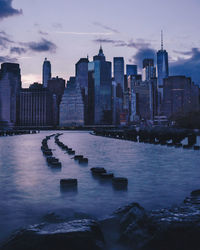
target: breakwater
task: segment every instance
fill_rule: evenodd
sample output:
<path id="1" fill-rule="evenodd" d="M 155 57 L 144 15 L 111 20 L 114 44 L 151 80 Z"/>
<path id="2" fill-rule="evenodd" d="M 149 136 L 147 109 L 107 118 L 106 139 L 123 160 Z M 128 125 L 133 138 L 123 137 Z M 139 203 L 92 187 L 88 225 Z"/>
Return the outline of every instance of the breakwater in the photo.
<path id="1" fill-rule="evenodd" d="M 182 147 L 185 149 L 189 149 L 200 150 L 200 146 L 196 145 L 197 141 L 197 135 L 193 132 L 180 129 L 161 128 L 163 129 L 141 129 L 137 131 L 136 129 L 121 129 L 117 130 L 113 129 L 95 129 L 93 132 L 94 135 L 99 136 L 103 136 L 105 137 L 132 141 L 142 143 L 146 143 L 158 145 L 163 145 L 170 147 L 174 147 L 178 148 Z M 183 139 L 187 139 L 187 144 L 182 144 Z"/>
<path id="2" fill-rule="evenodd" d="M 34 134 L 39 133 L 39 131 L 33 130 L 9 130 L 5 131 L 7 130 L 3 130 L 1 131 L 0 132 L 0 137 L 7 136 L 21 135 L 28 134 Z"/>

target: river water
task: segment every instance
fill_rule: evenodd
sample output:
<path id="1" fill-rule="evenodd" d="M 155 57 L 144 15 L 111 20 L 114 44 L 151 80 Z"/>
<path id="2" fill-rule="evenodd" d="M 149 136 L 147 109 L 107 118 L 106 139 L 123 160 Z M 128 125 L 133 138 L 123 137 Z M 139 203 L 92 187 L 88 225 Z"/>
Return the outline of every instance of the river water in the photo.
<path id="1" fill-rule="evenodd" d="M 0 138 L 0 242 L 8 237 L 10 233 L 19 228 L 32 224 L 39 223 L 44 220 L 45 216 L 50 213 L 54 213 L 61 216 L 74 216 L 74 214 L 88 214 L 95 217 L 100 218 L 110 214 L 119 207 L 125 205 L 134 201 L 139 203 L 147 209 L 152 209 L 166 207 L 173 205 L 179 204 L 192 190 L 200 188 L 200 152 L 191 150 L 185 150 L 181 148 L 173 148 L 157 145 L 145 144 L 94 136 L 87 132 L 65 132 L 58 138 L 64 143 L 75 150 L 77 154 L 82 154 L 89 159 L 88 165 L 80 165 L 76 162 L 56 145 L 53 138 L 48 142 L 49 147 L 53 149 L 53 154 L 60 159 L 62 166 L 62 170 L 56 170 L 49 167 L 40 149 L 42 140 L 46 135 L 50 135 L 52 131 L 48 131 L 33 135 L 25 135 Z M 129 181 L 127 190 L 115 190 L 110 182 L 102 182 L 94 178 L 90 172 L 90 167 L 105 167 L 108 171 L 112 171 L 116 176 L 127 177 Z M 77 192 L 61 192 L 59 182 L 61 178 L 78 178 L 78 188 Z"/>

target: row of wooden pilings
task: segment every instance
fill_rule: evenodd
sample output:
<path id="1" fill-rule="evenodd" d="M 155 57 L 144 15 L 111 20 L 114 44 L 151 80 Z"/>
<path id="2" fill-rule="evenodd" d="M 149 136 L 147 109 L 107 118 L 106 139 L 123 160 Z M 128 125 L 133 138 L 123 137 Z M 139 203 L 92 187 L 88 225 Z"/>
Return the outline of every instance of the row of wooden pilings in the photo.
<path id="1" fill-rule="evenodd" d="M 35 134 L 39 132 L 40 131 L 32 130 L 6 130 L 8 131 L 3 130 L 1 131 L 0 132 L 0 136 L 12 136 L 16 135 L 31 134 Z"/>
<path id="2" fill-rule="evenodd" d="M 185 131 L 173 130 L 161 130 L 163 131 L 157 130 L 138 130 L 140 131 L 132 130 L 109 130 L 97 129 L 92 132 L 96 135 L 108 137 L 118 139 L 128 140 L 136 142 L 144 143 L 148 143 L 157 145 L 158 144 L 162 145 L 178 147 L 182 147 L 188 149 L 200 150 L 200 146 L 196 145 L 197 141 L 197 137 L 195 133 Z M 187 138 L 186 142 L 183 146 L 182 141 Z"/>

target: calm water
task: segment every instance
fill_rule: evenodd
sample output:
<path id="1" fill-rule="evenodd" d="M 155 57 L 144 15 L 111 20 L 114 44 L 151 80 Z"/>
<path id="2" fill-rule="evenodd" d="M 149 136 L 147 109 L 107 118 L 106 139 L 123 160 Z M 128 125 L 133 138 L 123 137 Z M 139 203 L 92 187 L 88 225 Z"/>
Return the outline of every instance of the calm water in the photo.
<path id="1" fill-rule="evenodd" d="M 54 149 L 53 154 L 59 158 L 62 163 L 62 167 L 61 171 L 56 171 L 47 166 L 46 161 L 40 149 L 42 139 L 52 132 L 41 132 L 40 134 L 9 137 L 0 138 L 0 233 L 0 241 L 4 239 L 14 230 L 27 225 L 41 222 L 46 214 L 53 212 L 57 214 L 69 216 L 75 213 L 85 213 L 99 218 L 111 213 L 117 208 L 131 202 L 136 201 L 148 209 L 164 207 L 180 203 L 193 189 L 200 188 L 200 152 L 196 151 L 171 148 L 164 146 L 146 144 L 142 144 L 126 141 L 93 136 L 86 132 L 65 132 L 59 139 L 77 152 L 75 154 L 82 154 L 90 159 L 88 166 L 82 166 L 77 163 L 67 154 L 55 145 L 53 137 L 48 143 L 50 148 Z M 128 191 L 118 191 L 113 189 L 111 183 L 103 183 L 93 178 L 89 169 L 96 166 L 104 167 L 109 171 L 114 172 L 115 176 L 129 177 Z M 78 192 L 72 192 L 64 193 L 60 191 L 59 182 L 61 178 L 78 178 Z"/>

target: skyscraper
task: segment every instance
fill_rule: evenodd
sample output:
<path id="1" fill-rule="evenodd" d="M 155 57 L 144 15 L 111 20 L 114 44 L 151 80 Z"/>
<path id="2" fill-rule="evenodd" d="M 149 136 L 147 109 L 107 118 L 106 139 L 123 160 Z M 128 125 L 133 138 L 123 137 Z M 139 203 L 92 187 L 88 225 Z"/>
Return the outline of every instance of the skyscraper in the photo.
<path id="1" fill-rule="evenodd" d="M 78 81 L 81 88 L 82 89 L 83 89 L 85 94 L 87 95 L 88 89 L 88 64 L 89 62 L 88 58 L 81 58 L 76 64 L 76 80 Z"/>
<path id="2" fill-rule="evenodd" d="M 127 64 L 126 67 L 126 74 L 128 79 L 128 76 L 133 75 L 137 75 L 137 65 L 133 65 Z"/>
<path id="3" fill-rule="evenodd" d="M 153 79 L 156 77 L 156 68 L 154 66 L 154 60 L 150 58 L 150 59 L 148 58 L 146 59 L 144 59 L 143 62 L 143 80 L 146 81 Z"/>
<path id="4" fill-rule="evenodd" d="M 83 126 L 84 124 L 84 103 L 81 91 L 80 85 L 76 83 L 77 84 L 68 84 L 67 87 L 64 92 L 60 106 L 60 125 L 61 127 L 70 126 Z"/>
<path id="5" fill-rule="evenodd" d="M 48 59 L 46 57 L 43 64 L 43 86 L 45 89 L 48 85 L 48 80 L 51 79 L 51 65 L 50 61 L 46 60 Z"/>
<path id="6" fill-rule="evenodd" d="M 88 65 L 89 61 L 88 58 L 81 58 L 76 64 L 76 80 L 77 84 L 79 84 L 81 91 L 84 103 L 84 119 L 86 125 L 88 122 Z"/>
<path id="7" fill-rule="evenodd" d="M 54 95 L 46 88 L 42 88 L 42 84 L 34 83 L 27 89 L 21 89 L 20 94 L 20 98 L 19 117 L 20 115 L 19 124 L 21 126 L 25 126 L 42 127 L 56 125 L 54 121 L 54 117 L 56 116 L 55 111 L 57 114 L 56 98 L 54 101 Z"/>
<path id="8" fill-rule="evenodd" d="M 121 87 L 123 92 L 124 92 L 124 58 L 122 57 L 114 57 L 114 79 L 116 83 L 116 84 L 120 84 Z"/>
<path id="9" fill-rule="evenodd" d="M 91 103 L 93 102 L 94 109 L 93 110 L 93 115 L 90 115 L 90 123 L 97 124 L 111 124 L 112 122 L 111 100 L 112 81 L 111 72 L 111 62 L 106 61 L 106 59 L 103 53 L 103 51 L 102 47 L 100 47 L 99 54 L 93 57 L 93 62 L 88 63 L 89 75 L 89 92 L 94 94 L 94 98 L 89 97 L 88 103 L 89 109 L 90 112 Z M 91 120 L 92 118 L 93 116 L 93 121 Z"/>
<path id="10" fill-rule="evenodd" d="M 19 99 L 19 94 L 21 86 L 21 76 L 20 71 L 19 64 L 11 63 L 4 63 L 1 65 L 0 78 L 0 122 L 1 126 L 5 127 L 8 126 L 8 127 L 12 127 L 18 123 L 18 119 L 19 117 L 18 113 Z"/>
<path id="11" fill-rule="evenodd" d="M 158 81 L 158 85 L 159 89 L 161 87 L 162 89 L 163 85 L 163 79 L 168 77 L 169 75 L 168 57 L 168 55 L 167 51 L 163 49 L 164 45 L 163 47 L 163 32 L 161 32 L 161 51 L 160 49 L 157 53 L 157 73 Z"/>

